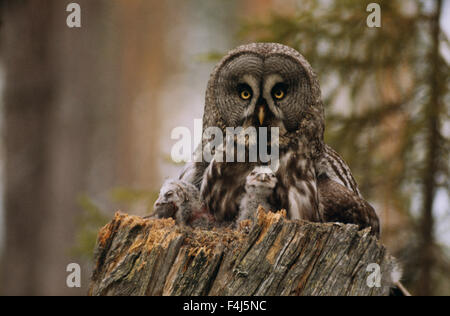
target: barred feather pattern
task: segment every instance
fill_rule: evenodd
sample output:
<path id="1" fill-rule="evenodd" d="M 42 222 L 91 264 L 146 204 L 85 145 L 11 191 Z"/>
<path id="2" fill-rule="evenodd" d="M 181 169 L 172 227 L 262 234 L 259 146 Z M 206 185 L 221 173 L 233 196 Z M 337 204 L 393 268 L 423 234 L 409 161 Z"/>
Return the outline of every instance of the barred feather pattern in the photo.
<path id="1" fill-rule="evenodd" d="M 323 153 L 316 163 L 317 183 L 319 193 L 321 221 L 328 222 L 338 222 L 358 225 L 361 229 L 371 227 L 371 233 L 377 237 L 380 235 L 380 225 L 378 216 L 373 208 L 362 196 L 348 166 L 342 158 L 329 146 L 325 144 Z"/>
<path id="2" fill-rule="evenodd" d="M 334 181 L 336 181 L 350 190 L 360 197 L 362 197 L 357 184 L 347 164 L 335 150 L 329 146 L 325 144 L 323 153 L 316 163 L 317 177 L 325 175 Z"/>
<path id="3" fill-rule="evenodd" d="M 215 217 L 218 222 L 231 222 L 235 220 L 239 212 L 240 202 L 245 191 L 245 185 L 246 177 L 250 171 L 254 168 L 255 164 L 247 163 L 232 163 L 218 162 L 213 159 L 204 172 L 200 192 L 201 197 L 208 209 Z"/>
<path id="4" fill-rule="evenodd" d="M 278 209 L 286 209 L 288 218 L 293 219 L 300 219 L 318 222 L 322 221 L 319 199 L 319 193 L 317 185 L 315 167 L 313 162 L 309 156 L 309 152 L 305 150 L 305 147 L 296 145 L 283 154 L 280 160 L 280 166 L 276 173 L 278 184 L 271 199 Z M 245 189 L 245 183 L 247 175 L 254 167 L 256 163 L 228 163 L 218 162 L 213 159 L 209 166 L 205 169 L 200 190 L 201 197 L 210 211 L 213 213 L 218 221 L 234 221 L 239 211 L 240 205 Z"/>
<path id="5" fill-rule="evenodd" d="M 280 160 L 280 166 L 277 173 L 278 183 L 279 183 L 276 191 L 278 200 L 281 207 L 287 210 L 288 219 L 299 219 L 317 222 L 322 221 L 319 209 L 319 198 L 314 165 L 305 152 L 289 150 Z"/>

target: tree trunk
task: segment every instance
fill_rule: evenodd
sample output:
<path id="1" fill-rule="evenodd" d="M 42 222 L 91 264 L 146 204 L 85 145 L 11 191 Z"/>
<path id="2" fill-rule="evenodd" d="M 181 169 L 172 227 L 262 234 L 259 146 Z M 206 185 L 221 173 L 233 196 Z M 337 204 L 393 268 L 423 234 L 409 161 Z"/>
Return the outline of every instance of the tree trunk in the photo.
<path id="1" fill-rule="evenodd" d="M 52 1 L 44 6 L 40 1 L 2 1 L 2 21 L 0 38 L 2 65 L 5 73 L 4 102 L 2 109 L 2 138 L 4 146 L 4 176 L 1 181 L 5 188 L 4 197 L 5 224 L 6 228 L 4 254 L 2 258 L 1 284 L 2 291 L 10 295 L 35 295 L 39 293 L 41 277 L 44 267 L 39 260 L 43 247 L 42 233 L 46 231 L 46 221 L 49 216 L 49 198 L 51 194 L 49 182 L 51 166 L 48 159 L 51 145 L 49 141 L 51 133 L 52 117 L 55 106 L 55 73 L 52 63 L 51 52 L 47 44 L 50 40 L 52 31 L 54 14 Z"/>
<path id="2" fill-rule="evenodd" d="M 388 295 L 392 285 L 390 279 L 393 260 L 368 229 L 359 232 L 357 226 L 332 223 L 323 224 L 286 220 L 284 212 L 273 213 L 260 210 L 255 224 L 241 223 L 239 229 L 220 228 L 210 231 L 177 226 L 172 219 L 153 220 L 117 213 L 114 219 L 100 231 L 95 252 L 96 264 L 88 295 L 226 295 Z M 379 264 L 379 283 L 376 282 L 377 271 L 374 263 Z"/>
<path id="3" fill-rule="evenodd" d="M 66 265 L 82 260 L 70 251 L 74 244 L 77 218 L 81 212 L 76 197 L 86 192 L 93 195 L 115 185 L 116 151 L 116 137 L 114 133 L 118 124 L 118 86 L 116 78 L 121 77 L 115 67 L 115 55 L 120 44 L 106 22 L 115 17 L 109 9 L 111 1 L 77 0 L 82 9 L 82 27 L 70 29 L 66 24 L 68 2 L 57 0 L 37 1 L 0 0 L 1 12 L 0 39 L 1 67 L 5 74 L 4 99 L 2 126 L 2 139 L 4 143 L 4 176 L 5 246 L 0 274 L 0 293 L 10 295 L 72 295 L 85 293 L 86 289 L 68 288 L 66 284 Z"/>

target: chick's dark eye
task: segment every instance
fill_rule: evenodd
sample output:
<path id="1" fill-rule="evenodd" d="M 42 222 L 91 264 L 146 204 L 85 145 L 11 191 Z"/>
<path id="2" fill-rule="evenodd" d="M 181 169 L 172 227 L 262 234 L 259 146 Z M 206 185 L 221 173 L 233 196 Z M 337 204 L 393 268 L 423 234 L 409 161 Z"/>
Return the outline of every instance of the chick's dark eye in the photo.
<path id="1" fill-rule="evenodd" d="M 240 84 L 238 87 L 238 93 L 240 98 L 244 100 L 249 100 L 252 96 L 252 91 L 250 87 L 248 85 L 244 84 Z"/>
<path id="2" fill-rule="evenodd" d="M 277 100 L 281 100 L 285 97 L 287 90 L 285 85 L 283 84 L 277 84 L 272 90 L 272 96 Z"/>

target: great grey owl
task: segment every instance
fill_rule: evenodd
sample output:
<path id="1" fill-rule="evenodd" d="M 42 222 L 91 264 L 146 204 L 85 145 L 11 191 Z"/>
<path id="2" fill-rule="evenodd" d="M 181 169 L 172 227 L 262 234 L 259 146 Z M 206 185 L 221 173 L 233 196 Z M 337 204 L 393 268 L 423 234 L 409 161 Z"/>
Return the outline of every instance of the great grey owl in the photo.
<path id="1" fill-rule="evenodd" d="M 179 224 L 193 227 L 212 228 L 215 222 L 214 217 L 207 210 L 204 204 L 201 200 L 198 188 L 192 184 L 182 180 L 167 179 L 164 183 L 160 191 L 158 198 L 154 204 L 152 218 L 174 218 L 177 224 Z"/>
<path id="2" fill-rule="evenodd" d="M 272 169 L 267 166 L 256 166 L 246 178 L 245 188 L 245 192 L 240 203 L 240 208 L 237 222 L 248 219 L 255 220 L 258 208 L 260 205 L 266 211 L 276 211 L 276 207 L 274 207 L 272 199 L 277 183 L 277 178 Z"/>
<path id="3" fill-rule="evenodd" d="M 212 73 L 207 87 L 203 121 L 203 131 L 210 127 L 218 127 L 226 134 L 226 127 L 279 127 L 279 167 L 276 172 L 278 182 L 274 197 L 277 209 L 286 209 L 289 218 L 321 222 L 333 221 L 358 224 L 360 228 L 371 227 L 372 234 L 379 235 L 379 220 L 374 210 L 362 197 L 348 166 L 334 150 L 324 143 L 324 112 L 319 83 L 310 65 L 300 53 L 289 47 L 275 43 L 255 43 L 241 46 L 231 51 L 221 60 Z M 243 196 L 247 175 L 255 168 L 255 163 L 219 162 L 214 161 L 193 163 L 185 168 L 180 177 L 201 189 L 201 196 L 209 210 L 219 222 L 233 222 L 238 215 L 240 203 Z M 208 143 L 211 139 L 204 139 L 203 146 Z"/>

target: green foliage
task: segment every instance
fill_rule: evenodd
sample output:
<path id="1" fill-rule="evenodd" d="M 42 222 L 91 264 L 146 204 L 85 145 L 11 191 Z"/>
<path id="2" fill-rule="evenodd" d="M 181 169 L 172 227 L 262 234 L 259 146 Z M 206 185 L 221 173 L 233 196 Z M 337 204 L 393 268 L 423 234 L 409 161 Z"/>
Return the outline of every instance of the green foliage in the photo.
<path id="1" fill-rule="evenodd" d="M 110 210 L 102 210 L 92 199 L 85 195 L 83 195 L 78 199 L 78 203 L 83 211 L 77 219 L 77 229 L 74 247 L 71 249 L 71 253 L 76 256 L 92 259 L 99 229 L 105 225 L 111 220 Z M 158 196 L 157 192 L 119 187 L 111 190 L 111 201 L 115 204 L 119 204 L 129 211 L 135 209 L 139 205 L 144 205 L 146 209 L 146 213 L 150 213 L 152 207 Z"/>
<path id="2" fill-rule="evenodd" d="M 201 62 L 209 63 L 214 62 L 218 62 L 224 55 L 224 53 L 220 52 L 213 51 L 203 54 L 198 54 L 195 59 L 196 61 Z"/>
<path id="3" fill-rule="evenodd" d="M 101 210 L 89 197 L 83 195 L 77 200 L 82 209 L 82 213 L 77 220 L 77 229 L 75 246 L 71 250 L 73 255 L 90 259 L 93 257 L 93 252 L 96 242 L 99 229 L 107 223 L 111 219 L 104 214 Z"/>
<path id="4" fill-rule="evenodd" d="M 133 189 L 120 187 L 112 190 L 111 194 L 113 202 L 124 204 L 129 208 L 133 208 L 137 203 L 146 205 L 147 213 L 151 212 L 152 207 L 158 196 L 158 192 Z"/>

